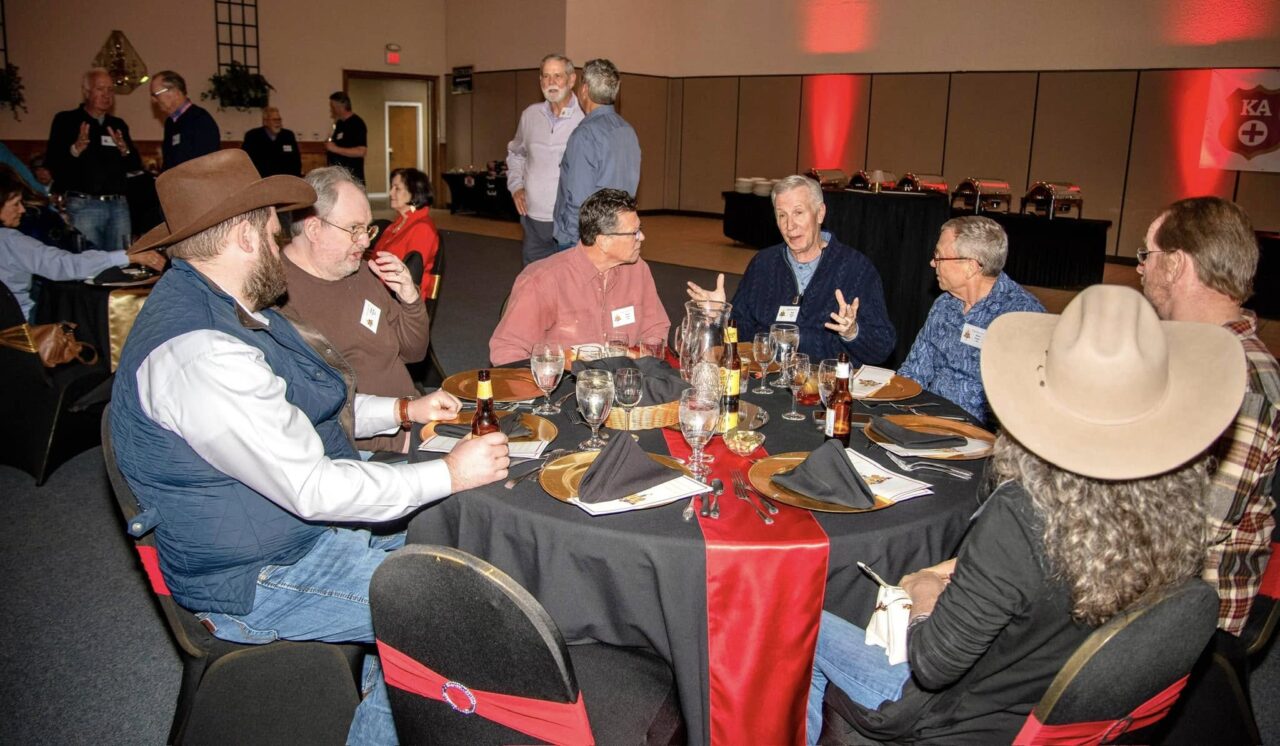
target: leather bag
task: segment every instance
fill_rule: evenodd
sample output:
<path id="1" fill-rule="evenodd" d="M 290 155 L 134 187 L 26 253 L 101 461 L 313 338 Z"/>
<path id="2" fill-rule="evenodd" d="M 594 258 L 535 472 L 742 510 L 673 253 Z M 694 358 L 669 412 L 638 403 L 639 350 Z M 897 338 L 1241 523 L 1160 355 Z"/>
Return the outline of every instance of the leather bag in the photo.
<path id="1" fill-rule="evenodd" d="M 75 361 L 91 366 L 98 361 L 98 353 L 91 344 L 81 342 L 74 337 L 75 324 L 69 321 L 56 323 L 35 325 L 23 324 L 0 330 L 0 344 L 23 351 L 38 354 L 43 366 L 51 368 Z"/>

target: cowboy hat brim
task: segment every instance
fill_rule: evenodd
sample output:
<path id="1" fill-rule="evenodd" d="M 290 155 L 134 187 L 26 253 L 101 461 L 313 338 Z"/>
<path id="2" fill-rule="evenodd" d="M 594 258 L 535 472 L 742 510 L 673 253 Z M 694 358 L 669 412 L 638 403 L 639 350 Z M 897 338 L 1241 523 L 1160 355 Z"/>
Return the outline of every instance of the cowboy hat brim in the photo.
<path id="1" fill-rule="evenodd" d="M 981 357 L 981 374 L 987 398 L 1002 427 L 1031 452 L 1062 469 L 1095 479 L 1114 480 L 1138 479 L 1168 472 L 1193 459 L 1211 445 L 1230 424 L 1238 413 L 1247 373 L 1241 343 L 1225 328 L 1203 323 L 1160 321 L 1168 347 L 1168 386 L 1164 396 L 1151 410 L 1128 422 L 1100 422 L 1064 405 L 1045 382 L 1045 366 L 1051 338 L 1061 316 L 1017 311 L 995 319 L 985 335 Z M 1125 386 L 1116 386 L 1116 397 L 1124 396 Z M 1108 376 L 1108 370 L 1096 370 L 1098 376 Z M 1138 380 L 1131 385 L 1152 385 Z"/>
<path id="2" fill-rule="evenodd" d="M 162 222 L 142 236 L 127 250 L 130 255 L 171 245 L 236 216 L 264 207 L 273 206 L 282 211 L 289 211 L 312 205 L 316 198 L 315 190 L 301 178 L 285 175 L 274 175 L 251 183 L 215 205 L 184 226 L 173 227 L 166 222 Z"/>

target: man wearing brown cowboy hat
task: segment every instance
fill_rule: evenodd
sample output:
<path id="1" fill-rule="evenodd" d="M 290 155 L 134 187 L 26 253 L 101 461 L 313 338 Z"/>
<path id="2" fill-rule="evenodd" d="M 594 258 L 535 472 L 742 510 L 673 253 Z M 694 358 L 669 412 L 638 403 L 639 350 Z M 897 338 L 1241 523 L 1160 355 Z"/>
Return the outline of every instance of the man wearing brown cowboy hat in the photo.
<path id="1" fill-rule="evenodd" d="M 459 402 L 443 391 L 415 399 L 350 395 L 351 384 L 340 371 L 345 364 L 319 338 L 290 323 L 272 307 L 286 287 L 275 235 L 280 229 L 276 211 L 310 206 L 316 194 L 301 178 L 279 175 L 261 179 L 243 150 L 223 150 L 180 165 L 159 177 L 156 188 L 167 220 L 139 240 L 132 251 L 167 247 L 174 264 L 155 287 L 134 325 L 116 375 L 110 424 L 119 466 L 136 493 L 142 511 L 129 527 L 136 536 L 154 529 L 161 571 L 173 597 L 223 640 L 260 644 L 280 638 L 344 642 L 373 640 L 367 596 L 372 573 L 391 549 L 403 544 L 403 533 L 383 536 L 330 524 L 383 522 L 399 518 L 452 493 L 504 478 L 508 462 L 505 437 L 496 433 L 464 443 L 438 462 L 394 465 L 361 462 L 351 439 L 456 415 Z M 394 742 L 394 728 L 377 666 L 366 664 L 365 697 L 351 726 L 352 743 Z"/>

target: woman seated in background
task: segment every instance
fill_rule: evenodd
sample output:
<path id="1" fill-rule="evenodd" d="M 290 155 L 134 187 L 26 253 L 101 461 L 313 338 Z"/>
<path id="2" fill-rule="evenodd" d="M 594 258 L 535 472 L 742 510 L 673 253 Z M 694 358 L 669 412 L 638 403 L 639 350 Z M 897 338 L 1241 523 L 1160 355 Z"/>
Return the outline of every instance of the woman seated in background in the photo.
<path id="1" fill-rule="evenodd" d="M 422 297 L 429 300 L 435 297 L 435 278 L 430 274 L 439 245 L 439 239 L 436 227 L 429 215 L 429 206 L 432 201 L 431 181 L 424 172 L 410 167 L 392 170 L 389 203 L 399 216 L 379 237 L 373 252 L 387 251 L 402 260 L 419 283 Z"/>
<path id="2" fill-rule="evenodd" d="M 846 695 L 829 702 L 842 719 L 829 724 L 828 736 L 856 743 L 903 740 L 915 743 L 1010 743 L 1067 659 L 1094 629 L 1139 600 L 1150 598 L 1201 574 L 1205 553 L 1203 498 L 1209 447 L 1233 419 L 1243 397 L 1245 372 L 1241 346 L 1226 329 L 1203 324 L 1161 322 L 1142 295 L 1126 287 L 1097 285 L 1083 291 L 1060 316 L 1025 312 L 1003 314 L 989 326 L 980 367 L 989 402 L 1004 428 L 997 441 L 992 465 L 999 485 L 975 517 L 955 559 L 905 576 L 900 583 L 912 601 L 906 663 L 889 665 L 884 648 L 865 645 L 865 630 L 824 611 L 819 635 L 809 705 L 808 740 L 815 743 L 821 730 L 823 694 L 830 680 Z"/>
<path id="3" fill-rule="evenodd" d="M 127 266 L 131 261 L 159 270 L 164 268 L 165 258 L 152 250 L 130 257 L 124 250 L 112 251 L 87 251 L 77 254 L 47 245 L 16 230 L 26 209 L 23 201 L 27 191 L 23 183 L 11 169 L 0 166 L 0 249 L 0 280 L 15 297 L 25 318 L 33 320 L 34 303 L 30 293 L 34 276 L 38 275 L 52 280 L 80 280 L 92 278 L 107 268 Z"/>

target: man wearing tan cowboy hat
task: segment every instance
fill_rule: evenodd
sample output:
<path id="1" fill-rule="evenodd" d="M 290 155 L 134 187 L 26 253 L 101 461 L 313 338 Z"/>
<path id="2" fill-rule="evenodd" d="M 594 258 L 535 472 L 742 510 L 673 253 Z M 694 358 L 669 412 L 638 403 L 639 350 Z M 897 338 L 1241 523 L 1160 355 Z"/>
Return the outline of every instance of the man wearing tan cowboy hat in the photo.
<path id="1" fill-rule="evenodd" d="M 293 176 L 260 177 L 243 150 L 223 150 L 180 165 L 159 177 L 156 188 L 167 220 L 139 240 L 133 252 L 167 246 L 173 266 L 156 285 L 131 332 L 115 380 L 110 426 L 119 466 L 136 493 L 143 512 L 129 526 L 135 536 L 154 529 L 161 572 L 175 600 L 200 618 L 220 639 L 261 644 L 279 638 L 368 643 L 374 639 L 367 598 L 370 575 L 390 550 L 404 543 L 403 533 L 385 536 L 329 524 L 389 522 L 455 492 L 504 478 L 508 462 L 505 437 L 496 433 L 464 443 L 439 462 L 394 465 L 361 462 L 351 440 L 457 414 L 459 402 L 443 391 L 416 399 L 349 395 L 351 384 L 340 371 L 342 363 L 317 336 L 292 324 L 271 307 L 285 291 L 276 211 L 310 206 L 317 195 L 307 183 Z M 395 742 L 394 729 L 378 668 L 366 663 L 365 697 L 351 726 L 352 743 Z"/>

